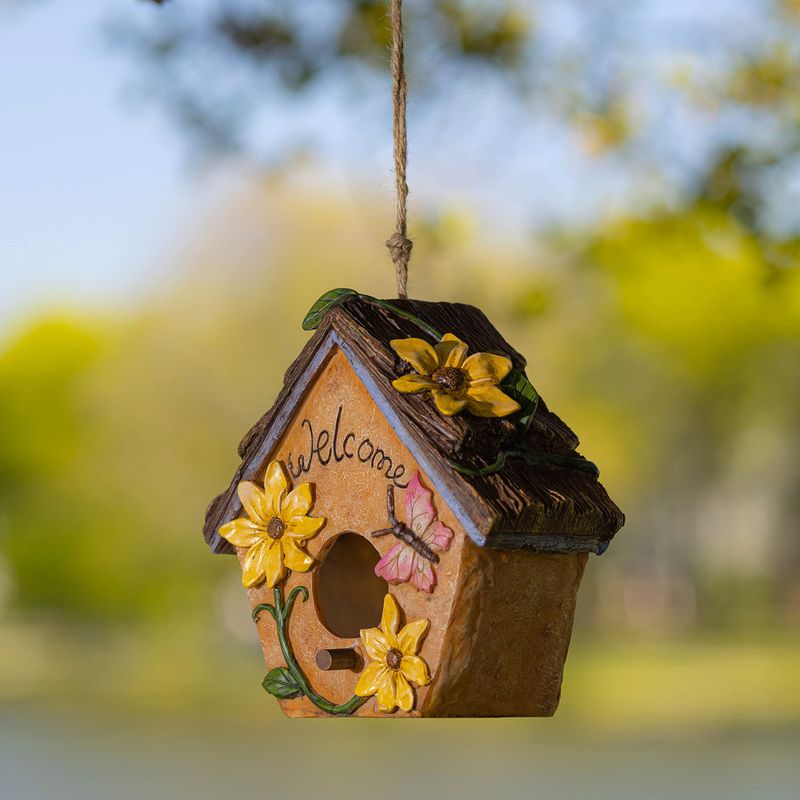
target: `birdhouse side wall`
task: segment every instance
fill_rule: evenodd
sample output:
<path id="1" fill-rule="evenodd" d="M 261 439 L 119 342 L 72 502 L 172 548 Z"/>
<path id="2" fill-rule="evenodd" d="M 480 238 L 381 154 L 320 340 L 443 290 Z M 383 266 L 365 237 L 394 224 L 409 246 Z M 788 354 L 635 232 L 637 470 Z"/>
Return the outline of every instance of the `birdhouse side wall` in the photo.
<path id="1" fill-rule="evenodd" d="M 468 540 L 464 545 L 453 609 L 443 644 L 439 678 L 433 691 L 428 694 L 422 710 L 424 716 L 552 716 L 558 706 L 564 666 L 572 630 L 577 593 L 588 556 L 584 554 L 550 554 L 480 548 Z"/>

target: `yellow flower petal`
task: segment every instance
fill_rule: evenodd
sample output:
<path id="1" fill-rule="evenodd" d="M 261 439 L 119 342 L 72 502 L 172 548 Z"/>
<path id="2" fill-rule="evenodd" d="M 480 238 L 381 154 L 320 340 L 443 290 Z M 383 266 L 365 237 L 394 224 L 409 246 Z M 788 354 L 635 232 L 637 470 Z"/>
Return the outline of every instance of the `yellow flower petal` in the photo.
<path id="1" fill-rule="evenodd" d="M 237 487 L 237 493 L 244 509 L 250 519 L 266 527 L 272 516 L 271 509 L 264 492 L 259 486 L 250 481 L 241 481 Z"/>
<path id="2" fill-rule="evenodd" d="M 462 341 L 452 333 L 447 333 L 435 347 L 440 367 L 461 367 L 468 350 L 467 344 Z"/>
<path id="3" fill-rule="evenodd" d="M 397 636 L 398 646 L 403 655 L 415 655 L 419 650 L 420 643 L 428 629 L 430 624 L 427 619 L 419 619 L 404 626 Z"/>
<path id="4" fill-rule="evenodd" d="M 282 500 L 288 488 L 287 478 L 282 466 L 278 461 L 272 461 L 267 468 L 264 481 L 265 493 L 269 507 L 269 517 L 279 516 Z"/>
<path id="5" fill-rule="evenodd" d="M 411 364 L 419 374 L 428 376 L 439 367 L 439 361 L 435 350 L 428 342 L 417 338 L 408 338 L 406 339 L 397 339 L 390 341 L 390 345 L 400 358 Z"/>
<path id="6" fill-rule="evenodd" d="M 442 414 L 446 416 L 452 416 L 458 413 L 466 407 L 468 403 L 467 398 L 457 398 L 450 394 L 444 391 L 436 391 L 433 395 L 437 410 Z"/>
<path id="7" fill-rule="evenodd" d="M 380 627 L 389 644 L 390 647 L 395 647 L 396 637 L 399 627 L 399 609 L 393 595 L 386 593 L 384 600 Z"/>
<path id="8" fill-rule="evenodd" d="M 482 417 L 504 417 L 516 412 L 520 409 L 520 405 L 495 386 L 479 386 L 470 386 L 467 392 L 467 408 L 472 414 Z"/>
<path id="9" fill-rule="evenodd" d="M 325 518 L 307 517 L 295 517 L 287 522 L 284 536 L 301 540 L 310 538 L 316 535 L 325 523 Z"/>
<path id="10" fill-rule="evenodd" d="M 398 673 L 388 668 L 385 676 L 378 687 L 377 694 L 378 706 L 381 711 L 388 712 L 392 712 L 396 706 L 396 684 Z"/>
<path id="11" fill-rule="evenodd" d="M 391 647 L 382 631 L 378 628 L 362 629 L 360 635 L 365 650 L 371 660 L 385 663 L 387 653 Z"/>
<path id="12" fill-rule="evenodd" d="M 266 544 L 267 551 L 265 562 L 265 574 L 268 587 L 272 588 L 280 582 L 286 575 L 286 569 L 284 565 L 282 549 L 278 541 L 270 540 Z"/>
<path id="13" fill-rule="evenodd" d="M 393 387 L 402 393 L 410 394 L 434 389 L 439 386 L 436 382 L 425 376 L 414 374 L 409 374 L 398 378 L 392 381 Z"/>
<path id="14" fill-rule="evenodd" d="M 229 542 L 235 546 L 240 547 L 250 547 L 255 544 L 263 538 L 265 534 L 264 528 L 255 523 L 251 520 L 246 518 L 237 518 L 221 526 L 218 530 L 220 535 Z"/>
<path id="15" fill-rule="evenodd" d="M 254 586 L 262 581 L 265 576 L 267 556 L 269 545 L 269 541 L 262 541 L 250 548 L 245 557 L 242 567 L 242 584 L 247 588 Z"/>
<path id="16" fill-rule="evenodd" d="M 290 570 L 298 572 L 307 572 L 314 563 L 314 558 L 307 553 L 298 546 L 295 540 L 285 536 L 280 539 L 280 545 L 283 550 L 284 563 Z"/>
<path id="17" fill-rule="evenodd" d="M 463 362 L 462 367 L 468 374 L 471 382 L 485 382 L 495 386 L 506 377 L 512 368 L 512 362 L 507 357 L 486 353 L 475 353 Z"/>
<path id="18" fill-rule="evenodd" d="M 311 508 L 313 502 L 311 485 L 308 483 L 303 483 L 293 489 L 283 501 L 280 510 L 280 516 L 283 521 L 287 523 L 294 518 L 305 516 Z"/>
<path id="19" fill-rule="evenodd" d="M 414 655 L 412 656 L 404 656 L 401 661 L 400 669 L 403 675 L 409 680 L 420 686 L 424 686 L 430 684 L 430 677 L 427 665 L 419 656 Z"/>
<path id="20" fill-rule="evenodd" d="M 395 674 L 395 700 L 398 707 L 403 711 L 407 712 L 412 710 L 414 705 L 414 694 L 413 690 L 405 676 L 401 672 Z"/>
<path id="21" fill-rule="evenodd" d="M 354 692 L 357 696 L 364 697 L 368 697 L 376 694 L 380 686 L 385 682 L 389 669 L 387 665 L 376 662 L 370 662 L 361 674 L 355 688 Z"/>

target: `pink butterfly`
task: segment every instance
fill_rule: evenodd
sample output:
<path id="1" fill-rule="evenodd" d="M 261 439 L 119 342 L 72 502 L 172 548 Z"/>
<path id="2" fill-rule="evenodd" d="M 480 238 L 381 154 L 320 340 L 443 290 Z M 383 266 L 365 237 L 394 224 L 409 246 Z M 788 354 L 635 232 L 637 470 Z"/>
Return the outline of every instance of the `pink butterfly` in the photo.
<path id="1" fill-rule="evenodd" d="M 419 473 L 415 472 L 408 484 L 405 493 L 405 509 L 406 527 L 432 551 L 448 551 L 453 535 L 452 530 L 437 519 L 432 502 L 432 493 L 423 487 L 420 481 Z M 404 541 L 398 541 L 375 566 L 375 574 L 392 584 L 411 582 L 419 590 L 431 593 L 438 579 L 432 562 Z"/>

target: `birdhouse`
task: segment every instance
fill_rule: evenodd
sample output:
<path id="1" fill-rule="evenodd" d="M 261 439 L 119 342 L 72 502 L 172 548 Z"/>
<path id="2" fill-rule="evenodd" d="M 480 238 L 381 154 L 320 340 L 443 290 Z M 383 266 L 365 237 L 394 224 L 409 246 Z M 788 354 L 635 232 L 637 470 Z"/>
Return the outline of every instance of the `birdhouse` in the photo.
<path id="1" fill-rule="evenodd" d="M 303 326 L 317 329 L 288 371 L 276 402 L 245 436 L 238 449 L 242 460 L 229 488 L 210 503 L 203 534 L 213 552 L 237 554 L 268 669 L 263 685 L 289 716 L 550 716 L 557 708 L 579 586 L 589 553 L 602 553 L 625 519 L 598 480 L 595 466 L 577 453 L 578 437 L 545 404 L 525 375 L 525 362 L 478 309 L 468 305 L 368 298 L 349 290 L 334 290 L 313 307 Z"/>

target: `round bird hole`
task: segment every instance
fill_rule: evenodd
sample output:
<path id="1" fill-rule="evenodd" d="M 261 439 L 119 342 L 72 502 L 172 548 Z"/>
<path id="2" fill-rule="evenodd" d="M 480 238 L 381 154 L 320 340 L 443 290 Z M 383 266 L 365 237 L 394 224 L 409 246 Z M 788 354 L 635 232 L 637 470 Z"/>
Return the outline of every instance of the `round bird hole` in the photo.
<path id="1" fill-rule="evenodd" d="M 388 590 L 388 584 L 374 573 L 374 569 L 380 558 L 378 551 L 365 537 L 352 532 L 344 532 L 335 538 L 322 555 L 322 560 L 315 574 L 315 596 L 318 615 L 325 628 L 339 638 L 358 638 L 361 629 L 379 626 L 384 597 Z"/>

